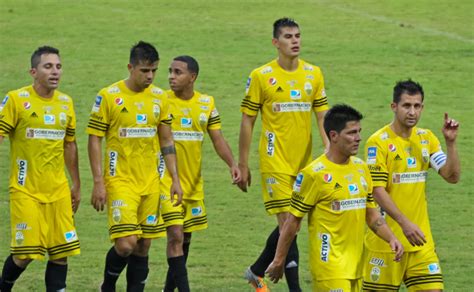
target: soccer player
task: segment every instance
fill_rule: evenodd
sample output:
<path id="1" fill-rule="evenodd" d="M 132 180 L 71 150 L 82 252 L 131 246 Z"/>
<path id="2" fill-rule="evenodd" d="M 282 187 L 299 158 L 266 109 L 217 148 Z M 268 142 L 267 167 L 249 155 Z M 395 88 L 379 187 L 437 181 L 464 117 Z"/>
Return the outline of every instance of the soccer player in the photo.
<path id="1" fill-rule="evenodd" d="M 428 167 L 434 168 L 448 183 L 456 183 L 460 177 L 460 165 L 456 145 L 459 123 L 445 115 L 442 130 L 448 152 L 444 153 L 436 136 L 429 130 L 416 127 L 423 109 L 424 93 L 421 85 L 411 80 L 399 81 L 395 86 L 391 106 L 394 116 L 392 123 L 381 128 L 370 137 L 366 144 L 366 158 L 374 183 L 374 197 L 384 213 L 388 224 L 405 247 L 406 253 L 401 262 L 395 263 L 386 260 L 390 251 L 371 231 L 366 235 L 366 245 L 369 251 L 365 263 L 364 290 L 398 290 L 403 280 L 409 291 L 441 291 L 443 287 L 442 274 L 430 227 L 425 191 Z"/>
<path id="2" fill-rule="evenodd" d="M 11 172 L 9 185 L 11 226 L 11 253 L 5 260 L 0 280 L 0 292 L 10 291 L 16 281 L 32 260 L 44 258 L 47 253 L 49 258 L 45 275 L 46 291 L 63 291 L 66 287 L 67 267 L 67 257 L 80 254 L 80 246 L 74 223 L 73 214 L 77 211 L 80 201 L 80 178 L 78 168 L 78 156 L 75 138 L 76 118 L 71 97 L 57 90 L 62 73 L 62 65 L 58 49 L 44 45 L 32 53 L 30 74 L 33 78 L 33 85 L 9 92 L 0 104 L 0 144 L 7 135 L 10 140 Z M 64 170 L 64 163 L 72 181 L 71 189 Z"/>
<path id="3" fill-rule="evenodd" d="M 265 208 L 269 215 L 276 215 L 279 227 L 275 228 L 268 238 L 264 249 L 256 262 L 247 269 L 245 277 L 258 291 L 266 291 L 266 286 L 263 280 L 265 270 L 273 258 L 280 230 L 288 214 L 293 183 L 299 170 L 311 162 L 312 139 L 311 134 L 311 111 L 315 112 L 321 138 L 327 146 L 327 138 L 322 127 L 323 118 L 328 108 L 328 104 L 324 87 L 324 81 L 320 68 L 299 59 L 301 42 L 299 26 L 294 20 L 287 18 L 277 19 L 273 25 L 273 36 L 272 43 L 278 51 L 278 58 L 254 70 L 247 81 L 246 95 L 241 105 L 242 116 L 239 145 L 239 165 L 242 175 L 242 179 L 238 185 L 245 193 L 252 180 L 248 164 L 249 152 L 254 125 L 259 111 L 262 115 L 262 128 L 259 147 L 260 165 L 262 180 L 262 190 Z M 298 250 L 295 237 L 288 256 L 285 274 L 290 292 L 301 291 L 298 278 Z"/>
<path id="4" fill-rule="evenodd" d="M 189 285 L 187 276 L 186 265 L 191 239 L 192 231 L 207 229 L 207 216 L 204 202 L 203 181 L 201 173 L 202 145 L 205 133 L 209 134 L 216 152 L 223 161 L 228 165 L 233 183 L 240 182 L 240 170 L 234 161 L 232 152 L 221 131 L 221 123 L 219 114 L 215 106 L 214 97 L 194 91 L 194 84 L 198 76 L 199 68 L 197 61 L 192 56 L 179 56 L 173 59 L 169 69 L 169 83 L 171 90 L 167 91 L 169 98 L 172 121 L 172 130 L 178 157 L 178 165 L 180 181 L 182 185 L 183 195 L 183 200 L 181 205 L 176 206 L 172 204 L 168 191 L 172 182 L 170 173 L 166 167 L 161 183 L 161 212 L 168 234 L 167 253 L 169 267 L 164 292 L 173 291 L 177 287 L 180 292 L 189 291 Z"/>
<path id="5" fill-rule="evenodd" d="M 110 239 L 115 243 L 107 254 L 103 282 L 101 287 L 102 291 L 115 291 L 116 281 L 127 264 L 127 291 L 143 291 L 148 273 L 148 253 L 151 243 L 151 239 L 159 236 L 161 230 L 157 223 L 159 198 L 158 148 L 161 144 L 161 152 L 172 177 L 170 185 L 172 197 L 178 196 L 174 203 L 180 204 L 182 194 L 176 167 L 176 153 L 170 127 L 171 121 L 168 114 L 168 103 L 166 93 L 152 84 L 158 66 L 159 58 L 158 52 L 151 44 L 141 41 L 132 47 L 128 66 L 129 77 L 102 89 L 97 96 L 93 106 L 87 130 L 89 137 L 89 157 L 94 183 L 91 200 L 93 206 L 98 212 L 107 209 Z M 105 135 L 106 140 L 104 170 L 101 165 L 102 155 L 102 139 Z"/>
<path id="6" fill-rule="evenodd" d="M 403 247 L 388 226 L 376 208 L 372 193 L 372 182 L 367 165 L 360 159 L 356 157 L 361 139 L 360 133 L 361 129 L 360 121 L 363 117 L 359 112 L 347 105 L 336 105 L 325 114 L 324 127 L 330 142 L 328 151 L 316 159 L 299 173 L 293 188 L 293 194 L 291 200 L 290 214 L 284 225 L 279 239 L 275 257 L 267 271 L 270 279 L 276 282 L 282 277 L 286 254 L 305 214 L 309 213 L 308 225 L 310 242 L 310 263 L 313 280 L 313 291 L 360 291 L 362 280 L 362 257 L 364 246 L 365 223 L 378 236 L 383 239 L 385 244 L 391 252 L 390 256 L 397 262 L 403 254 Z"/>

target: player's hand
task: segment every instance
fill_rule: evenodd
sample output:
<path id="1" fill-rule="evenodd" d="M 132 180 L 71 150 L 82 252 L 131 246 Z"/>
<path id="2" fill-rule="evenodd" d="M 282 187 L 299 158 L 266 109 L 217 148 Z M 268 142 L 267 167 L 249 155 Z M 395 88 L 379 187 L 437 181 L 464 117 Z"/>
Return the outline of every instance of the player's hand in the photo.
<path id="1" fill-rule="evenodd" d="M 273 283 L 277 283 L 283 276 L 284 270 L 284 262 L 279 263 L 275 261 L 272 261 L 266 270 L 265 273 L 268 277 Z"/>
<path id="2" fill-rule="evenodd" d="M 71 189 L 71 195 L 72 209 L 74 213 L 76 213 L 79 207 L 80 202 L 81 198 L 80 191 L 80 187 L 73 186 Z"/>
<path id="3" fill-rule="evenodd" d="M 239 167 L 241 174 L 241 179 L 237 184 L 240 189 L 244 192 L 247 192 L 247 187 L 251 185 L 251 174 L 250 169 L 246 166 L 239 163 L 238 167 Z"/>
<path id="4" fill-rule="evenodd" d="M 459 122 L 458 122 L 453 119 L 449 118 L 448 113 L 444 113 L 444 123 L 442 128 L 442 132 L 447 142 L 454 142 L 456 139 L 458 131 L 459 126 Z"/>
<path id="5" fill-rule="evenodd" d="M 181 204 L 182 203 L 183 193 L 181 186 L 179 181 L 173 181 L 170 190 L 170 200 L 174 207 L 175 207 Z M 175 198 L 176 195 L 176 200 Z M 174 201 L 174 205 L 173 203 Z"/>
<path id="6" fill-rule="evenodd" d="M 230 170 L 232 181 L 233 184 L 238 184 L 241 180 L 241 172 L 238 166 L 234 164 L 233 164 Z"/>
<path id="7" fill-rule="evenodd" d="M 403 245 L 401 243 L 397 238 L 393 238 L 395 239 L 390 240 L 389 244 L 392 251 L 396 253 L 395 254 L 394 261 L 399 262 L 401 259 L 403 255 L 404 251 Z"/>
<path id="8" fill-rule="evenodd" d="M 427 242 L 424 234 L 419 227 L 415 224 L 411 222 L 405 222 L 401 227 L 405 236 L 412 246 L 422 246 Z"/>
<path id="9" fill-rule="evenodd" d="M 105 207 L 107 199 L 107 194 L 105 188 L 105 186 L 103 182 L 94 183 L 91 199 L 91 203 L 96 211 L 103 211 Z"/>

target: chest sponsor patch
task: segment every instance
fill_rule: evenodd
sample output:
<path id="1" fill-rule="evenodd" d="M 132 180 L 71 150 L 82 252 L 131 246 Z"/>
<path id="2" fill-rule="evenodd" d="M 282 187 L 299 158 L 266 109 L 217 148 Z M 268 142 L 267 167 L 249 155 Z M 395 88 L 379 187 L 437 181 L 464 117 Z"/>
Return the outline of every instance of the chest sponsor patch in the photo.
<path id="1" fill-rule="evenodd" d="M 56 122 L 55 115 L 53 114 L 45 114 L 44 117 L 44 124 L 47 125 L 54 125 Z"/>
<path id="2" fill-rule="evenodd" d="M 188 118 L 185 117 L 181 118 L 181 127 L 184 128 L 191 128 L 192 126 L 192 118 Z"/>
<path id="3" fill-rule="evenodd" d="M 344 211 L 360 209 L 365 209 L 366 207 L 366 198 L 357 198 L 355 199 L 337 200 L 333 201 L 331 205 L 331 209 L 334 211 Z"/>
<path id="4" fill-rule="evenodd" d="M 410 168 L 415 168 L 417 165 L 416 158 L 414 157 L 408 157 L 407 160 L 407 167 Z"/>
<path id="5" fill-rule="evenodd" d="M 282 102 L 280 103 L 273 103 L 272 106 L 273 112 L 277 112 L 275 113 L 282 112 L 307 112 L 311 111 L 311 103 L 307 102 Z"/>
<path id="6" fill-rule="evenodd" d="M 202 133 L 204 132 L 192 131 L 173 131 L 173 136 L 174 140 L 179 141 L 203 141 L 204 134 Z"/>
<path id="7" fill-rule="evenodd" d="M 397 173 L 393 173 L 392 178 L 392 183 L 395 184 L 401 184 L 414 183 L 425 182 L 428 175 L 428 171 L 423 171 L 419 172 L 415 172 Z"/>
<path id="8" fill-rule="evenodd" d="M 122 138 L 151 138 L 155 136 L 158 129 L 154 128 L 150 128 L 146 127 L 147 128 L 119 128 L 119 137 Z"/>
<path id="9" fill-rule="evenodd" d="M 290 90 L 290 98 L 295 100 L 297 99 L 301 99 L 301 90 Z"/>
<path id="10" fill-rule="evenodd" d="M 148 123 L 147 118 L 147 114 L 137 114 L 136 116 L 136 120 L 137 124 L 146 124 Z"/>
<path id="11" fill-rule="evenodd" d="M 359 194 L 359 188 L 357 183 L 352 183 L 354 184 L 349 184 L 348 187 L 349 192 L 351 195 L 355 195 Z"/>
<path id="12" fill-rule="evenodd" d="M 65 134 L 65 130 L 46 129 L 34 128 L 27 128 L 26 131 L 26 138 L 29 139 L 41 139 L 56 140 L 60 140 L 64 139 Z"/>

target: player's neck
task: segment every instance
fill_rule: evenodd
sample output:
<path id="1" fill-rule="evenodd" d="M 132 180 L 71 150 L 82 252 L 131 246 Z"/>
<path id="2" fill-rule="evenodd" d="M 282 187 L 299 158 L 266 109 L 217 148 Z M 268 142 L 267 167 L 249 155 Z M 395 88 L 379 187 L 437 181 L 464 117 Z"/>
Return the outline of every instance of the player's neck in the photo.
<path id="1" fill-rule="evenodd" d="M 336 164 L 339 164 L 343 165 L 348 163 L 350 159 L 350 155 L 348 156 L 342 153 L 333 147 L 330 146 L 328 152 L 325 154 L 328 160 Z"/>
<path id="2" fill-rule="evenodd" d="M 397 135 L 403 138 L 409 138 L 411 135 L 413 127 L 407 127 L 401 124 L 396 121 L 393 121 L 390 126 L 391 130 Z"/>
<path id="3" fill-rule="evenodd" d="M 291 57 L 285 56 L 280 54 L 277 60 L 278 63 L 280 67 L 286 71 L 291 72 L 297 70 L 299 63 L 299 58 L 297 57 Z"/>
<path id="4" fill-rule="evenodd" d="M 187 100 L 191 99 L 194 95 L 194 91 L 193 87 L 189 87 L 179 91 L 174 91 L 174 94 L 179 98 L 183 100 Z"/>
<path id="5" fill-rule="evenodd" d="M 134 92 L 141 92 L 146 89 L 142 87 L 133 82 L 131 79 L 126 79 L 125 82 L 126 87 L 130 90 Z"/>
<path id="6" fill-rule="evenodd" d="M 49 89 L 44 87 L 37 83 L 34 83 L 33 86 L 33 88 L 38 95 L 44 98 L 52 98 L 52 97 L 54 94 L 55 89 Z"/>

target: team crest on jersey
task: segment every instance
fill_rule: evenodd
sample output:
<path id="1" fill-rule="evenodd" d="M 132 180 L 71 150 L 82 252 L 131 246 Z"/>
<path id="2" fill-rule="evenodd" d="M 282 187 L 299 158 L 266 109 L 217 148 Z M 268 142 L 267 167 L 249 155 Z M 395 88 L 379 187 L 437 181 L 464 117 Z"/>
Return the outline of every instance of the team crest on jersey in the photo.
<path id="1" fill-rule="evenodd" d="M 422 150 L 422 154 L 423 162 L 427 163 L 429 162 L 429 158 L 430 158 L 428 149 L 424 148 Z"/>
<path id="2" fill-rule="evenodd" d="M 117 105 L 119 106 L 123 104 L 123 98 L 118 97 L 118 98 L 115 99 L 116 106 Z"/>
<path id="3" fill-rule="evenodd" d="M 324 174 L 323 178 L 326 183 L 328 183 L 332 182 L 332 175 L 329 173 L 325 173 L 327 174 Z"/>
<path id="4" fill-rule="evenodd" d="M 379 267 L 373 267 L 370 274 L 371 279 L 373 282 L 377 282 L 380 278 L 381 271 Z"/>
<path id="5" fill-rule="evenodd" d="M 416 159 L 415 157 L 408 157 L 407 160 L 407 167 L 410 168 L 415 168 L 417 166 Z"/>
<path id="6" fill-rule="evenodd" d="M 156 104 L 154 104 L 153 107 L 153 113 L 155 118 L 156 118 L 159 116 L 161 109 L 160 111 L 160 106 Z"/>
<path id="7" fill-rule="evenodd" d="M 71 230 L 73 231 L 69 231 L 64 234 L 66 242 L 70 242 L 74 241 L 78 239 L 77 236 L 77 234 L 75 230 Z"/>
<path id="8" fill-rule="evenodd" d="M 355 195 L 359 194 L 359 188 L 357 184 L 358 183 L 353 183 L 355 184 L 349 184 L 348 187 L 349 192 L 351 195 Z"/>
<path id="9" fill-rule="evenodd" d="M 55 115 L 53 114 L 45 114 L 44 117 L 44 124 L 47 125 L 54 125 L 56 123 L 55 120 Z"/>
<path id="10" fill-rule="evenodd" d="M 272 77 L 268 79 L 268 83 L 272 86 L 276 84 L 277 82 L 276 78 Z"/>
<path id="11" fill-rule="evenodd" d="M 396 146 L 394 144 L 390 144 L 389 143 L 388 148 L 390 152 L 395 152 L 396 150 Z"/>
<path id="12" fill-rule="evenodd" d="M 66 126 L 67 121 L 67 117 L 66 113 L 62 112 L 59 115 L 59 117 L 60 125 L 64 127 L 65 126 Z"/>
<path id="13" fill-rule="evenodd" d="M 182 117 L 181 120 L 181 127 L 184 128 L 188 128 L 192 127 L 192 118 L 190 118 Z"/>
<path id="14" fill-rule="evenodd" d="M 15 241 L 18 246 L 21 246 L 23 244 L 24 240 L 24 235 L 22 231 L 17 231 L 15 234 Z"/>
<path id="15" fill-rule="evenodd" d="M 206 123 L 208 119 L 207 120 L 207 115 L 204 113 L 200 113 L 199 119 L 200 123 L 200 124 L 204 124 Z"/>
<path id="16" fill-rule="evenodd" d="M 112 216 L 114 223 L 118 224 L 119 222 L 120 224 L 121 218 L 121 212 L 119 208 L 114 208 L 112 212 Z"/>
<path id="17" fill-rule="evenodd" d="M 304 89 L 307 95 L 310 96 L 311 96 L 312 92 L 313 89 L 311 84 L 310 82 L 306 82 L 304 86 Z"/>
<path id="18" fill-rule="evenodd" d="M 30 109 L 31 107 L 31 103 L 29 102 L 25 102 L 24 101 L 23 106 L 25 109 Z"/>
<path id="19" fill-rule="evenodd" d="M 137 124 L 147 124 L 147 114 L 137 114 L 136 116 L 136 120 Z"/>

